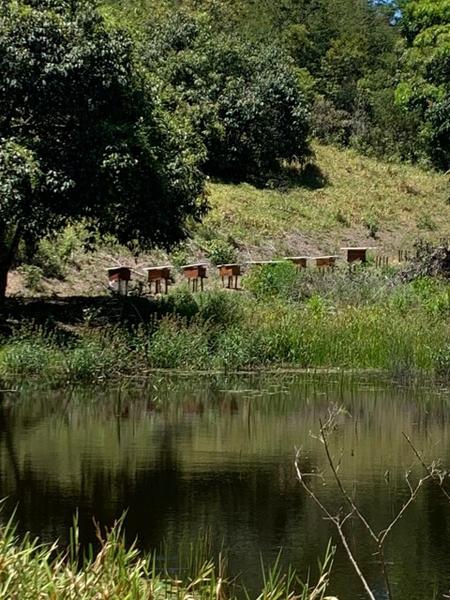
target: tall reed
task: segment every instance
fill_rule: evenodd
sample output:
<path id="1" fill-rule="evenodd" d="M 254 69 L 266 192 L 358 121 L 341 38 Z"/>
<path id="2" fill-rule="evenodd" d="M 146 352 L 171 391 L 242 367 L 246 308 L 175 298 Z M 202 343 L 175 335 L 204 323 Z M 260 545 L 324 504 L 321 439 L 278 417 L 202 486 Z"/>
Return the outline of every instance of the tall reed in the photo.
<path id="1" fill-rule="evenodd" d="M 251 280 L 258 294 L 216 291 L 195 295 L 179 292 L 160 301 L 165 307 L 172 306 L 173 310 L 132 330 L 117 326 L 95 327 L 90 322 L 79 328 L 70 340 L 31 326 L 24 326 L 0 345 L 0 378 L 48 378 L 53 381 L 86 382 L 126 376 L 145 375 L 150 369 L 217 370 L 228 371 L 272 367 L 309 368 L 376 369 L 404 376 L 414 376 L 423 373 L 448 377 L 450 370 L 450 284 L 425 277 L 407 285 L 366 272 L 295 275 L 289 269 L 288 286 L 280 286 L 267 296 L 255 278 Z M 364 279 L 364 290 L 354 294 L 353 302 L 348 302 L 355 285 L 355 277 Z M 379 285 L 378 290 L 371 290 L 368 281 Z M 322 282 L 328 278 L 327 294 Z M 338 303 L 336 294 L 347 300 Z M 263 284 L 268 280 L 260 274 Z"/>

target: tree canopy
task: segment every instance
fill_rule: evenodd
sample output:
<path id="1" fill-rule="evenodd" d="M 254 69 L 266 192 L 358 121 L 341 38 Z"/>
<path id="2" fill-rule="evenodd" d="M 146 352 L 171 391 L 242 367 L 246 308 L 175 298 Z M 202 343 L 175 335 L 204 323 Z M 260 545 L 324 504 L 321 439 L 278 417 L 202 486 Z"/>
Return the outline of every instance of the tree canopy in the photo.
<path id="1" fill-rule="evenodd" d="M 402 77 L 396 91 L 397 102 L 407 110 L 417 111 L 421 118 L 419 131 L 420 137 L 435 165 L 446 170 L 450 168 L 450 0 L 410 0 L 402 5 L 402 14 L 401 25 L 407 44 L 402 60 Z"/>
<path id="2" fill-rule="evenodd" d="M 138 63 L 130 37 L 106 21 L 88 0 L 65 2 L 35 0 L 31 2 L 3 2 L 0 20 L 0 199 L 0 293 L 4 292 L 7 272 L 19 241 L 24 238 L 36 238 L 63 226 L 70 220 L 84 217 L 103 231 L 112 233 L 123 242 L 138 240 L 143 246 L 159 245 L 169 247 L 184 237 L 186 217 L 199 218 L 206 207 L 203 198 L 204 178 L 199 168 L 203 153 L 189 132 L 189 126 L 168 115 L 162 106 L 157 92 L 159 88 Z"/>
<path id="3" fill-rule="evenodd" d="M 205 171 L 212 175 L 236 179 L 249 179 L 263 181 L 285 160 L 302 159 L 309 154 L 309 108 L 293 63 L 285 53 L 270 44 L 256 44 L 215 31 L 210 17 L 204 14 L 196 17 L 182 10 L 173 13 L 157 30 L 151 27 L 145 47 L 148 69 L 157 72 L 166 85 L 166 93 L 170 109 L 186 114 L 206 149 Z"/>

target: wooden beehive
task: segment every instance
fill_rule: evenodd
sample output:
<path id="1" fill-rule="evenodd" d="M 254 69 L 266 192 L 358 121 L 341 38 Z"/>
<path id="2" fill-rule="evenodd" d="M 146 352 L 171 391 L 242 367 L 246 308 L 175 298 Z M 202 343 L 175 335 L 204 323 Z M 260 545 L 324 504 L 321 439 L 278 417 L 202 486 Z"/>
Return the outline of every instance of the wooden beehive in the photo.
<path id="1" fill-rule="evenodd" d="M 155 294 L 160 294 L 163 290 L 163 283 L 164 285 L 164 293 L 168 294 L 168 289 L 169 283 L 171 279 L 171 266 L 166 265 L 164 266 L 159 266 L 151 267 L 144 269 L 147 273 L 148 280 L 150 292 L 151 293 L 153 288 Z"/>
<path id="2" fill-rule="evenodd" d="M 123 266 L 119 266 L 117 267 L 112 267 L 107 269 L 109 280 L 111 282 L 127 281 L 127 282 L 131 280 L 131 269 L 127 267 Z"/>
<path id="3" fill-rule="evenodd" d="M 171 266 L 159 266 L 157 267 L 151 267 L 144 269 L 147 273 L 148 277 L 148 282 L 151 282 L 161 280 L 166 280 L 170 279 L 171 275 Z"/>
<path id="4" fill-rule="evenodd" d="M 345 247 L 340 249 L 345 252 L 347 257 L 347 263 L 351 263 L 359 261 L 363 263 L 367 262 L 367 252 L 371 247 Z"/>
<path id="5" fill-rule="evenodd" d="M 241 265 L 239 264 L 224 264 L 222 265 L 218 265 L 219 276 L 223 278 L 230 277 L 237 277 L 241 275 Z"/>
<path id="6" fill-rule="evenodd" d="M 336 262 L 337 258 L 340 258 L 336 255 L 329 255 L 325 256 L 313 257 L 313 261 L 314 260 L 317 267 L 334 267 Z"/>
<path id="7" fill-rule="evenodd" d="M 202 279 L 207 277 L 207 266 L 202 263 L 194 264 L 182 266 L 182 270 L 184 275 L 187 279 Z"/>
<path id="8" fill-rule="evenodd" d="M 307 262 L 309 257 L 305 256 L 295 256 L 291 257 L 285 257 L 285 259 L 293 263 L 299 268 L 306 268 L 307 266 Z"/>

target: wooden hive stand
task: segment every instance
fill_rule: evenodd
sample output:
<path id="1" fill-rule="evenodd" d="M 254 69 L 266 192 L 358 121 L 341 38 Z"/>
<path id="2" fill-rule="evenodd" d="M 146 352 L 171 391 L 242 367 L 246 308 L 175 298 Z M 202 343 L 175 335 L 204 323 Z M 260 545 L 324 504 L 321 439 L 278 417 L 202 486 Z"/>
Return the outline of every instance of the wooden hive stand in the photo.
<path id="1" fill-rule="evenodd" d="M 323 256 L 319 256 L 310 258 L 315 262 L 316 267 L 321 268 L 334 268 L 336 263 L 336 260 L 340 257 L 337 255 L 327 255 Z"/>
<path id="2" fill-rule="evenodd" d="M 185 265 L 181 267 L 184 277 L 188 280 L 188 284 L 189 290 L 191 287 L 191 281 L 192 283 L 192 291 L 194 292 L 198 291 L 200 281 L 200 290 L 203 291 L 204 287 L 204 279 L 207 278 L 207 265 L 203 263 L 197 263 L 195 264 Z"/>
<path id="3" fill-rule="evenodd" d="M 241 275 L 241 264 L 231 263 L 227 264 L 218 265 L 219 276 L 221 277 L 223 287 L 225 287 L 225 282 L 227 279 L 227 289 L 239 289 L 239 278 Z"/>
<path id="4" fill-rule="evenodd" d="M 131 278 L 131 269 L 125 266 L 115 266 L 107 269 L 108 276 L 109 280 L 109 287 L 120 294 L 126 296 L 128 293 L 128 285 Z"/>
<path id="5" fill-rule="evenodd" d="M 306 256 L 288 256 L 290 257 L 285 257 L 285 260 L 292 262 L 298 269 L 302 269 L 307 267 L 307 262 L 310 257 Z"/>
<path id="6" fill-rule="evenodd" d="M 158 266 L 146 268 L 143 270 L 147 272 L 150 293 L 152 293 L 152 287 L 155 294 L 168 293 L 168 287 L 171 280 L 171 266 L 165 265 L 167 266 Z"/>
<path id="7" fill-rule="evenodd" d="M 344 247 L 340 250 L 346 253 L 346 257 L 347 263 L 351 264 L 356 262 L 367 263 L 367 254 L 368 250 L 373 249 L 372 247 Z"/>

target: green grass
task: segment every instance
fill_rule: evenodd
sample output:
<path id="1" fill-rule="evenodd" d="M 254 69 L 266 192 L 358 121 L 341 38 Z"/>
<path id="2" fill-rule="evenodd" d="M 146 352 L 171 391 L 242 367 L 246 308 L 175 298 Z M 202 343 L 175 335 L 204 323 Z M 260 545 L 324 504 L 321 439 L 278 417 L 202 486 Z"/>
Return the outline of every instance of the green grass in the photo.
<path id="1" fill-rule="evenodd" d="M 316 162 L 325 179 L 325 185 L 316 189 L 300 184 L 284 190 L 261 190 L 247 184 L 231 185 L 217 183 L 210 185 L 210 200 L 212 209 L 196 232 L 199 238 L 217 232 L 224 238 L 231 237 L 237 244 L 241 251 L 264 256 L 335 251 L 348 242 L 375 245 L 394 256 L 398 248 L 410 247 L 418 236 L 434 240 L 450 235 L 450 212 L 448 179 L 443 175 L 425 171 L 413 166 L 386 163 L 361 156 L 352 151 L 325 146 L 315 145 Z M 370 234 L 374 229 L 378 239 L 374 240 Z"/>
<path id="2" fill-rule="evenodd" d="M 295 271 L 282 264 L 255 269 L 244 281 L 245 293 L 217 291 L 194 295 L 179 291 L 159 301 L 160 312 L 132 330 L 116 326 L 97 327 L 90 318 L 69 337 L 30 326 L 22 326 L 10 338 L 5 338 L 0 350 L 0 377 L 17 379 L 38 378 L 52 381 L 85 382 L 130 376 L 144 376 L 152 369 L 209 370 L 233 371 L 266 368 L 376 369 L 397 375 L 413 377 L 422 374 L 448 377 L 450 370 L 450 284 L 442 279 L 422 278 L 403 284 L 394 271 L 366 267 L 349 272 L 346 268 L 322 274 L 316 271 Z M 278 279 L 282 282 L 274 287 L 267 284 Z"/>
<path id="3" fill-rule="evenodd" d="M 11 522 L 0 526 L 0 597 L 21 600 L 51 599 L 56 600 L 167 600 L 234 600 L 236 583 L 232 585 L 227 581 L 222 560 L 217 564 L 207 555 L 208 544 L 203 542 L 191 545 L 180 552 L 178 575 L 171 570 L 171 575 L 165 566 L 157 567 L 162 561 L 157 559 L 156 554 L 150 555 L 141 554 L 134 546 L 128 547 L 125 543 L 120 522 L 109 531 L 103 534 L 98 530 L 99 548 L 97 552 L 87 556 L 80 551 L 78 529 L 76 525 L 71 532 L 71 542 L 66 552 L 60 552 L 58 544 L 41 544 L 27 535 L 20 539 L 16 534 L 13 526 Z M 288 600 L 295 597 L 299 600 L 322 600 L 326 594 L 334 551 L 329 545 L 319 576 L 318 583 L 313 586 L 302 584 L 292 570 L 282 571 L 278 561 L 265 574 L 263 588 L 255 600 Z"/>

